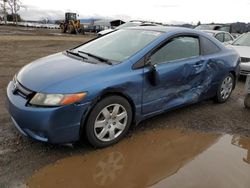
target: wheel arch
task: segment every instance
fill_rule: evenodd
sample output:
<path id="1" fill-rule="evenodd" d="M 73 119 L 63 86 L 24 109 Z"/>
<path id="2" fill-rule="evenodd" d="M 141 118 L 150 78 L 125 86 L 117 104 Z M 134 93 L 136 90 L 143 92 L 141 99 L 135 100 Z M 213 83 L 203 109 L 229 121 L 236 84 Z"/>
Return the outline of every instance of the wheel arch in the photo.
<path id="1" fill-rule="evenodd" d="M 81 121 L 81 125 L 79 135 L 80 133 L 80 139 L 85 132 L 84 124 L 85 126 L 86 122 L 88 119 L 91 112 L 98 102 L 105 98 L 109 96 L 118 96 L 122 97 L 128 101 L 131 107 L 132 113 L 132 121 L 131 128 L 136 122 L 136 108 L 134 103 L 132 99 L 129 95 L 126 94 L 122 91 L 118 89 L 107 89 L 102 92 L 91 102 L 90 106 L 83 115 L 83 117 Z"/>
<path id="2" fill-rule="evenodd" d="M 131 97 L 122 91 L 118 89 L 110 89 L 112 90 L 107 90 L 102 92 L 99 96 L 97 101 L 96 102 L 96 103 L 103 99 L 104 98 L 110 96 L 119 96 L 125 98 L 129 103 L 131 107 L 132 111 L 132 122 L 134 122 L 134 118 L 136 111 L 135 105 Z"/>

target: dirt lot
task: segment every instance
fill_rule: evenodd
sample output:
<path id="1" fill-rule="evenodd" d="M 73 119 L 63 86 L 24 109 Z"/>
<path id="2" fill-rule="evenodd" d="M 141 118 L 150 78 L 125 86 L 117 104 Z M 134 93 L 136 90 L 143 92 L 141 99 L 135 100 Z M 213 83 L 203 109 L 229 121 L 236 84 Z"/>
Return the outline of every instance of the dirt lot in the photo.
<path id="1" fill-rule="evenodd" d="M 8 27 L 0 26 L 0 188 L 21 186 L 35 171 L 46 165 L 69 156 L 84 155 L 87 153 L 95 153 L 94 149 L 84 144 L 79 146 L 71 147 L 70 145 L 64 146 L 45 144 L 33 141 L 22 136 L 15 129 L 4 107 L 5 97 L 5 89 L 8 83 L 13 77 L 13 76 L 21 67 L 34 60 L 41 57 L 73 47 L 91 38 L 93 36 L 76 36 L 64 35 L 60 36 L 59 31 L 49 30 L 26 30 L 23 28 Z M 133 139 L 142 132 L 152 134 L 152 137 L 158 138 L 161 129 L 165 130 L 171 128 L 178 128 L 190 131 L 195 131 L 222 135 L 227 134 L 242 136 L 250 136 L 250 112 L 243 107 L 244 93 L 244 77 L 239 82 L 229 101 L 224 104 L 216 104 L 212 101 L 207 101 L 194 105 L 173 111 L 150 119 L 142 123 L 130 133 L 125 140 L 129 140 Z M 121 142 L 128 146 L 129 142 Z M 160 146 L 162 142 L 155 142 Z"/>

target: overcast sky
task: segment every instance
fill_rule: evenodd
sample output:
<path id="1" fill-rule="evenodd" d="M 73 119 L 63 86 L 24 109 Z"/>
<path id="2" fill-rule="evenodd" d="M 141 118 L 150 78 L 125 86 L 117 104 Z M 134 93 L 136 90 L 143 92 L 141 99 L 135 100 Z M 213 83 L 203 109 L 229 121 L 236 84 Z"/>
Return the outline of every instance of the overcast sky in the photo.
<path id="1" fill-rule="evenodd" d="M 21 0 L 25 6 L 20 12 L 21 16 L 25 19 L 32 20 L 37 20 L 43 17 L 49 17 L 57 19 L 63 18 L 65 11 L 77 12 L 81 18 L 104 17 L 124 19 L 126 21 L 133 19 L 139 19 L 163 22 L 167 23 L 172 22 L 184 22 L 196 24 L 199 20 L 203 23 L 212 22 L 235 22 L 239 21 L 244 22 L 250 22 L 250 0 L 87 0 L 43 0 L 39 1 L 35 0 Z"/>

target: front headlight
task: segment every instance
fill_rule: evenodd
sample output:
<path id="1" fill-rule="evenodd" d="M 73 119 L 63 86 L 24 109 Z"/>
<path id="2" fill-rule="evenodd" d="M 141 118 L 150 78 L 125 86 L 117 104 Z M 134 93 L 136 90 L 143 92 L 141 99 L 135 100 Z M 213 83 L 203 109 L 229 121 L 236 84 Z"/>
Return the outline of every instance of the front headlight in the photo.
<path id="1" fill-rule="evenodd" d="M 68 94 L 50 94 L 36 93 L 32 99 L 31 99 L 29 103 L 32 105 L 41 106 L 59 106 L 71 104 L 77 102 L 81 100 L 85 97 L 86 97 L 87 93 L 83 92 L 84 93 Z"/>

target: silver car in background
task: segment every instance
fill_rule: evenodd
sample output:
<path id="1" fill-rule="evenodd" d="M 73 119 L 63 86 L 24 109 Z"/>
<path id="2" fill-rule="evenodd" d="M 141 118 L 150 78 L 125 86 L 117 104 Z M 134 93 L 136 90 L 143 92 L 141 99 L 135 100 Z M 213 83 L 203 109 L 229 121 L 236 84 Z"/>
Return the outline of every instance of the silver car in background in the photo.
<path id="1" fill-rule="evenodd" d="M 236 39 L 232 44 L 232 46 L 239 54 L 241 58 L 241 59 L 240 70 L 241 68 L 240 74 L 243 75 L 248 76 L 246 75 L 250 74 L 250 32 L 243 34 Z"/>
<path id="2" fill-rule="evenodd" d="M 229 32 L 214 30 L 201 30 L 204 32 L 212 36 L 221 42 L 225 44 L 229 44 L 233 42 L 234 38 Z"/>
<path id="3" fill-rule="evenodd" d="M 120 29 L 129 27 L 144 26 L 157 26 L 161 25 L 161 23 L 151 22 L 145 21 L 141 21 L 134 20 L 127 22 L 119 26 L 114 29 L 108 29 L 98 32 L 98 36 L 100 36 L 110 33 L 115 30 L 119 30 Z"/>

